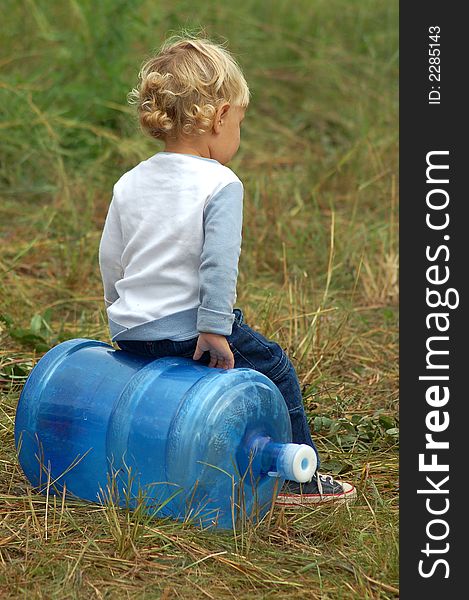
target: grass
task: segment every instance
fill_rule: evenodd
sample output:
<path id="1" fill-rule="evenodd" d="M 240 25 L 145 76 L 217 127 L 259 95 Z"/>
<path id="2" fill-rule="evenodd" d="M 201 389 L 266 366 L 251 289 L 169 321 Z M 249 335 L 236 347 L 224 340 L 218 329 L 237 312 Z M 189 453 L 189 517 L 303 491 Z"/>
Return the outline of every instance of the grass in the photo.
<path id="1" fill-rule="evenodd" d="M 397 2 L 362 0 L 299 0 L 295 3 L 246 0 L 236 3 L 140 0 L 47 2 L 43 0 L 6 0 L 0 78 L 2 151 L 0 159 L 0 391 L 0 594 L 1 598 L 239 598 L 386 599 L 398 596 L 397 311 Z M 349 508 L 275 509 L 271 518 L 238 534 L 201 531 L 193 527 L 116 509 L 111 503 L 100 506 L 33 494 L 18 466 L 13 441 L 14 413 L 20 390 L 33 365 L 50 346 L 71 336 L 108 340 L 96 251 L 113 183 L 125 171 L 160 148 L 141 134 L 126 100 L 141 62 L 169 32 L 181 27 L 204 27 L 208 35 L 225 39 L 241 63 L 252 90 L 252 101 L 243 124 L 241 149 L 231 165 L 245 184 L 245 210 L 237 305 L 243 308 L 247 322 L 280 343 L 292 358 L 301 382 L 307 412 L 326 470 L 358 485 L 358 502 Z"/>

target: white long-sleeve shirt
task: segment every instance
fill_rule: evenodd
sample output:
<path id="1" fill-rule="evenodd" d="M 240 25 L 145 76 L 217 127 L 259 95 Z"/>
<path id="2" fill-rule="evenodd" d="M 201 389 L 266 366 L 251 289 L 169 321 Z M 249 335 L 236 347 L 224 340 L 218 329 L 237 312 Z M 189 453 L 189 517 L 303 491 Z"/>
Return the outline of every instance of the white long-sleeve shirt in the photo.
<path id="1" fill-rule="evenodd" d="M 185 154 L 160 152 L 123 175 L 115 185 L 100 244 L 99 260 L 112 340 L 153 340 L 164 339 L 181 340 L 193 338 L 203 331 L 227 335 L 231 333 L 241 241 L 243 188 L 239 179 L 232 171 L 215 160 Z"/>

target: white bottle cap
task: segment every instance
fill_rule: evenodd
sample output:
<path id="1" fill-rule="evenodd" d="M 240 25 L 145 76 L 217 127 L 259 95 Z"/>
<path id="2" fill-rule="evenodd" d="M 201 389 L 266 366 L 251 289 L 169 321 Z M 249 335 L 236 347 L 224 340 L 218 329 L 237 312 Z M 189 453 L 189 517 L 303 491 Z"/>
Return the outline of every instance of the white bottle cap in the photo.
<path id="1" fill-rule="evenodd" d="M 277 470 L 280 476 L 290 480 L 294 480 L 300 483 L 308 482 L 314 474 L 317 468 L 317 457 L 315 452 L 311 446 L 303 444 L 286 443 L 281 450 L 277 458 Z"/>

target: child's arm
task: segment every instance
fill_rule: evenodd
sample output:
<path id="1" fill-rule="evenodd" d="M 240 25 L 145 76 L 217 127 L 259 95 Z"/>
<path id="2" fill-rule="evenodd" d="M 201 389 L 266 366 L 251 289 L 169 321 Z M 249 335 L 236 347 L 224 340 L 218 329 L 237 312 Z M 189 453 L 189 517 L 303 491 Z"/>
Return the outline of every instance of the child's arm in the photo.
<path id="1" fill-rule="evenodd" d="M 199 272 L 199 304 L 197 326 L 200 335 L 193 359 L 198 360 L 204 351 L 209 351 L 211 355 L 210 366 L 218 366 L 222 368 L 234 368 L 234 358 L 225 336 L 230 335 L 234 319 L 233 308 L 236 297 L 236 285 L 238 273 L 238 264 L 241 247 L 243 192 L 242 184 L 238 181 L 228 184 L 209 201 L 204 212 L 204 241 Z"/>
<path id="2" fill-rule="evenodd" d="M 123 277 L 123 271 L 121 263 L 121 258 L 123 246 L 122 235 L 119 218 L 115 205 L 114 197 L 108 211 L 99 249 L 99 262 L 104 290 L 104 297 L 106 308 L 118 299 L 118 294 L 115 287 L 116 282 Z"/>

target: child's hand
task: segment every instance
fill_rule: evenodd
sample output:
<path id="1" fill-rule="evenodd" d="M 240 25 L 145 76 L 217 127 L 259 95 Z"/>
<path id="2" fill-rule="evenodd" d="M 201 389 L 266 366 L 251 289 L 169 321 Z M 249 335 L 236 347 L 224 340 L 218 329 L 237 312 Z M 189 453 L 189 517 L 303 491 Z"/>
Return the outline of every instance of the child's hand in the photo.
<path id="1" fill-rule="evenodd" d="M 226 369 L 230 369 L 234 368 L 234 357 L 225 336 L 217 334 L 203 332 L 199 334 L 199 335 L 195 352 L 193 356 L 193 360 L 198 360 L 206 350 L 210 352 L 210 360 L 209 367 L 216 367 Z"/>

